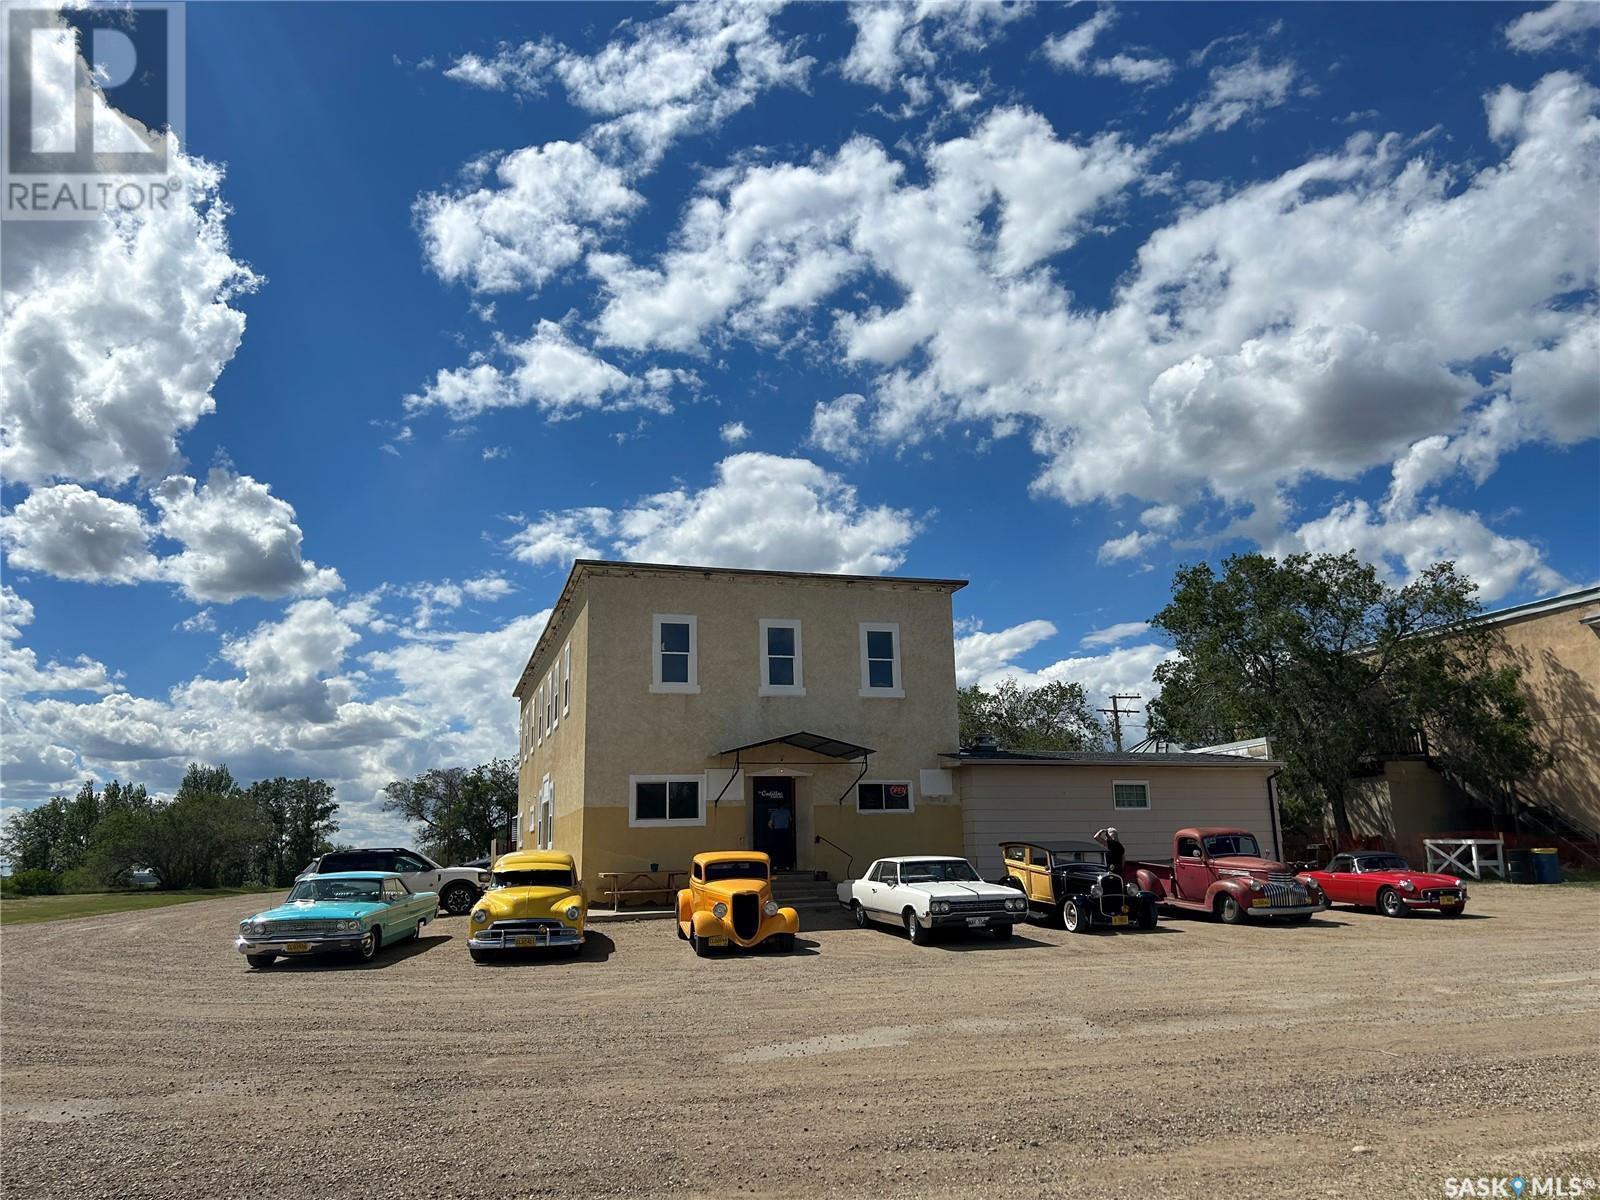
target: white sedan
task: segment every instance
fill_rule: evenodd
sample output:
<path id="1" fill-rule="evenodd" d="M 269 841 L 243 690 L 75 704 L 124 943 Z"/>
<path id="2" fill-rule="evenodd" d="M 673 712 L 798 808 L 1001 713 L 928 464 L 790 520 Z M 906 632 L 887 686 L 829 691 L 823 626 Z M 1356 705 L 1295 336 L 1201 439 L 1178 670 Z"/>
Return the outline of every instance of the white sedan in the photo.
<path id="1" fill-rule="evenodd" d="M 859 927 L 874 922 L 902 926 L 913 943 L 926 942 L 934 929 L 988 930 L 998 939 L 1010 938 L 1014 924 L 1027 918 L 1027 900 L 1021 892 L 1013 888 L 983 881 L 969 861 L 962 858 L 931 856 L 902 856 L 876 860 L 862 878 L 843 881 L 837 887 L 840 903 L 850 910 Z"/>

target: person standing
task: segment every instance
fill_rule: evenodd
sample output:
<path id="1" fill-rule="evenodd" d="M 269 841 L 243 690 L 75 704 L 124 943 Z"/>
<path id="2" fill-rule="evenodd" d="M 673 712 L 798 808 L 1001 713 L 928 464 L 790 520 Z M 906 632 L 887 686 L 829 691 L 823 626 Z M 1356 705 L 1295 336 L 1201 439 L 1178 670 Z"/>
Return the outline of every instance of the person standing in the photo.
<path id="1" fill-rule="evenodd" d="M 1109 869 L 1114 872 L 1121 873 L 1125 855 L 1125 849 L 1118 836 L 1118 830 L 1114 827 L 1107 827 L 1098 831 L 1093 835 L 1095 841 L 1103 845 L 1106 850 Z"/>

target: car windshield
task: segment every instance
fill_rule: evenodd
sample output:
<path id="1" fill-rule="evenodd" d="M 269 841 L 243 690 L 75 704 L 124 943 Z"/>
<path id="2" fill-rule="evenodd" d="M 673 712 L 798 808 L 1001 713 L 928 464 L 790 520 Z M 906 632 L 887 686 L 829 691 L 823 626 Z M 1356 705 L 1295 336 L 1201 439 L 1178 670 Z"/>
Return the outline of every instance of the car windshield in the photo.
<path id="1" fill-rule="evenodd" d="M 766 864 L 757 860 L 727 860 L 706 863 L 704 869 L 705 882 L 751 879 L 765 880 L 769 876 Z"/>
<path id="2" fill-rule="evenodd" d="M 1385 856 L 1369 856 L 1357 860 L 1357 870 L 1361 872 L 1368 872 L 1402 870 L 1409 870 L 1408 865 L 1404 859 L 1396 854 Z"/>
<path id="3" fill-rule="evenodd" d="M 382 881 L 378 879 L 343 879 L 317 878 L 302 881 L 296 884 L 288 897 L 289 901 L 337 901 L 382 902 Z"/>
<path id="4" fill-rule="evenodd" d="M 971 865 L 965 860 L 934 859 L 920 861 L 904 862 L 900 864 L 900 879 L 902 884 L 933 882 L 979 882 L 979 877 Z"/>
<path id="5" fill-rule="evenodd" d="M 1208 855 L 1214 857 L 1238 856 L 1247 857 L 1261 857 L 1259 846 L 1254 836 L 1245 833 L 1214 835 L 1205 838 L 1205 847 Z"/>
<path id="6" fill-rule="evenodd" d="M 569 868 L 546 868 L 504 871 L 496 871 L 493 876 L 495 887 L 573 887 L 573 872 Z"/>

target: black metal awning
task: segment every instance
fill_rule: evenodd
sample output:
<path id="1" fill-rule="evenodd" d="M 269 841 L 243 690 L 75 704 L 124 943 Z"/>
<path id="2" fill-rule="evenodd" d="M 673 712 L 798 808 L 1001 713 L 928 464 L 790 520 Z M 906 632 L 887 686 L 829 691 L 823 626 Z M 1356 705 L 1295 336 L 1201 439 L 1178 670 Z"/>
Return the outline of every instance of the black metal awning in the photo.
<path id="1" fill-rule="evenodd" d="M 824 756 L 844 760 L 864 758 L 875 752 L 871 749 L 839 739 L 804 731 L 798 731 L 764 739 L 753 743 L 716 752 L 718 756 L 730 754 L 741 755 L 745 752 L 768 746 L 783 744 Z"/>

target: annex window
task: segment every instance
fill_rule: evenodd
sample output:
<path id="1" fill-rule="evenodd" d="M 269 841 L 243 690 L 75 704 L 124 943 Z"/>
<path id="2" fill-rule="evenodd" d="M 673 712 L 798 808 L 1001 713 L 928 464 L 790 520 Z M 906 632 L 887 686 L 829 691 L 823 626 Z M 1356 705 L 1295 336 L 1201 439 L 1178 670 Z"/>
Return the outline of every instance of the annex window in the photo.
<path id="1" fill-rule="evenodd" d="M 858 812 L 908 812 L 913 810 L 911 787 L 909 781 L 887 781 L 883 782 L 865 782 L 857 785 Z"/>
<path id="2" fill-rule="evenodd" d="M 572 651 L 570 641 L 564 645 L 561 662 L 562 662 L 561 710 L 564 716 L 570 712 L 570 699 L 572 668 Z"/>
<path id="3" fill-rule="evenodd" d="M 791 619 L 761 619 L 759 623 L 759 638 L 758 653 L 760 666 L 759 695 L 805 695 L 801 631 L 800 621 Z"/>
<path id="4" fill-rule="evenodd" d="M 652 621 L 652 692 L 679 693 L 698 693 L 697 646 L 697 621 L 693 615 L 655 614 Z"/>
<path id="5" fill-rule="evenodd" d="M 1113 781 L 1113 807 L 1118 810 L 1150 810 L 1149 786 L 1147 781 Z"/>
<path id="6" fill-rule="evenodd" d="M 702 776 L 678 776 L 655 775 L 630 777 L 630 826 L 705 825 L 702 798 L 704 781 Z"/>
<path id="7" fill-rule="evenodd" d="M 891 623 L 872 623 L 862 622 L 860 627 L 861 679 L 860 696 L 898 698 L 904 696 L 901 671 L 899 625 Z"/>

